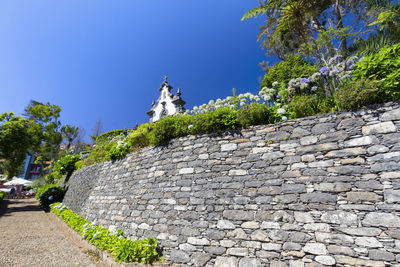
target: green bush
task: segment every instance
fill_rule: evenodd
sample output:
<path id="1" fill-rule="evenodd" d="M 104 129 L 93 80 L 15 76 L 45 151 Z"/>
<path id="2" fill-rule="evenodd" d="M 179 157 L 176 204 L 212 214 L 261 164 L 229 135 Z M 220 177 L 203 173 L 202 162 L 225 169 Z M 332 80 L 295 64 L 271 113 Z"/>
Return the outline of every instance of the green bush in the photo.
<path id="1" fill-rule="evenodd" d="M 65 190 L 61 187 L 60 187 L 53 185 L 46 185 L 41 188 L 40 188 L 35 197 L 39 202 L 42 207 L 45 211 L 49 211 L 49 208 L 52 203 L 58 202 L 62 201 L 65 194 Z"/>
<path id="2" fill-rule="evenodd" d="M 316 95 L 312 96 L 313 95 L 297 95 L 292 98 L 292 100 L 288 105 L 288 114 L 290 118 L 299 118 L 314 115 L 318 113 L 319 112 L 318 103 L 318 99 Z"/>
<path id="3" fill-rule="evenodd" d="M 191 119 L 189 115 L 178 115 L 176 116 L 168 116 L 163 118 L 156 122 L 152 126 L 152 130 L 149 135 L 150 145 L 158 145 L 167 143 L 171 139 L 184 136 L 189 134 L 189 124 Z"/>
<path id="4" fill-rule="evenodd" d="M 106 154 L 104 159 L 107 160 L 115 160 L 123 157 L 128 154 L 131 150 L 131 148 L 129 144 L 124 142 L 115 142 L 110 144 L 106 147 L 108 151 Z"/>
<path id="5" fill-rule="evenodd" d="M 129 142 L 132 148 L 133 147 L 145 147 L 149 145 L 150 143 L 149 137 L 149 133 L 151 129 L 151 124 L 149 123 L 143 123 L 145 124 L 141 124 L 136 130 L 132 131 L 130 135 L 129 136 Z"/>
<path id="6" fill-rule="evenodd" d="M 0 192 L 0 201 L 4 198 L 5 194 L 4 192 Z"/>
<path id="7" fill-rule="evenodd" d="M 241 109 L 238 111 L 237 116 L 238 123 L 241 127 L 246 128 L 252 125 L 258 125 L 267 124 L 269 121 L 270 109 L 267 108 L 265 104 L 252 103 L 252 104 L 245 106 Z"/>
<path id="8" fill-rule="evenodd" d="M 277 82 L 284 83 L 285 87 L 290 80 L 300 77 L 307 77 L 318 71 L 318 67 L 309 62 L 303 58 L 299 55 L 294 56 L 290 55 L 285 61 L 282 61 L 269 68 L 266 74 L 265 74 L 262 82 L 260 88 L 267 87 L 272 87 L 272 82 Z"/>
<path id="9" fill-rule="evenodd" d="M 359 108 L 366 105 L 376 103 L 382 101 L 379 97 L 378 91 L 377 82 L 366 79 L 357 80 L 355 79 L 351 79 L 344 83 L 342 87 L 335 93 L 335 100 L 338 107 L 343 110 L 347 110 Z"/>
<path id="10" fill-rule="evenodd" d="M 119 129 L 117 130 L 113 130 L 102 134 L 97 137 L 95 143 L 98 145 L 103 143 L 107 143 L 119 136 L 124 136 L 124 137 L 128 136 L 132 129 Z"/>
<path id="11" fill-rule="evenodd" d="M 131 262 L 152 263 L 160 259 L 157 250 L 157 240 L 153 238 L 148 238 L 144 240 L 139 240 L 135 241 L 125 238 L 123 232 L 119 230 L 112 232 L 100 226 L 92 224 L 74 212 L 68 209 L 64 204 L 58 203 L 54 203 L 51 207 L 51 211 L 69 225 L 73 229 L 79 233 L 83 238 L 93 245 L 112 254 L 117 262 Z"/>
<path id="12" fill-rule="evenodd" d="M 236 129 L 240 126 L 237 121 L 237 109 L 232 109 L 228 107 L 225 107 L 195 115 L 192 116 L 191 128 L 190 134 L 208 134 L 215 133 L 219 134 L 224 131 L 229 130 Z"/>
<path id="13" fill-rule="evenodd" d="M 353 73 L 355 79 L 361 81 L 367 79 L 374 81 L 379 81 L 379 90 L 377 93 L 378 97 L 374 99 L 378 99 L 382 102 L 398 100 L 400 97 L 400 43 L 389 47 L 385 47 L 377 53 L 364 57 L 363 59 L 356 63 Z"/>

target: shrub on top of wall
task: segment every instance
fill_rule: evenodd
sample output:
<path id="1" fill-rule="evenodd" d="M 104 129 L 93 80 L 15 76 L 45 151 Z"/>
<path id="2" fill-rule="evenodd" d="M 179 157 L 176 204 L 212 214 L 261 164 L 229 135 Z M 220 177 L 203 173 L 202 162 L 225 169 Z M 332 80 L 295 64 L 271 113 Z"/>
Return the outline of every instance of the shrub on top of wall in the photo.
<path id="1" fill-rule="evenodd" d="M 355 80 L 362 81 L 367 79 L 379 82 L 379 90 L 377 98 L 382 102 L 399 100 L 400 96 L 400 43 L 389 47 L 382 48 L 379 52 L 363 58 L 358 62 L 356 64 L 353 73 Z"/>
<path id="2" fill-rule="evenodd" d="M 371 104 L 378 103 L 380 100 L 377 93 L 378 91 L 378 82 L 369 80 L 368 79 L 360 80 L 351 79 L 346 82 L 335 94 L 335 100 L 338 107 L 343 110 L 349 110 L 359 108 L 363 106 Z"/>

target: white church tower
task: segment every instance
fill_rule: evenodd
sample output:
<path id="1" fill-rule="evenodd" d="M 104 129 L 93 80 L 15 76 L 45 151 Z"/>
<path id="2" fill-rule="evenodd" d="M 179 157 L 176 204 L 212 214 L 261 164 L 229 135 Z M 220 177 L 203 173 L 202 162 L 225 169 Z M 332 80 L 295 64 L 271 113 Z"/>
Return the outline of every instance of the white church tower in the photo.
<path id="1" fill-rule="evenodd" d="M 179 87 L 176 95 L 172 94 L 171 91 L 173 87 L 168 84 L 167 80 L 168 76 L 164 76 L 164 81 L 159 89 L 160 93 L 160 97 L 158 98 L 157 103 L 153 101 L 151 110 L 146 113 L 150 116 L 149 122 L 154 122 L 159 120 L 159 119 L 169 115 L 173 115 L 177 113 L 181 113 L 185 110 L 184 106 L 186 102 L 182 100 L 181 95 Z"/>

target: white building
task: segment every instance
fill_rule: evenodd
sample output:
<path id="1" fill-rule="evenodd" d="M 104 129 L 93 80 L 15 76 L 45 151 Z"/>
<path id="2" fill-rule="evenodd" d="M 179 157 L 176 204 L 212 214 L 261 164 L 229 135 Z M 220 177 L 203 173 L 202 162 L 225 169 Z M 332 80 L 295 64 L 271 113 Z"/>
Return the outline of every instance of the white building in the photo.
<path id="1" fill-rule="evenodd" d="M 152 122 L 158 121 L 159 119 L 169 115 L 173 115 L 177 113 L 181 113 L 185 110 L 184 106 L 186 102 L 182 100 L 181 95 L 179 87 L 176 95 L 172 94 L 171 91 L 173 87 L 168 84 L 167 80 L 168 76 L 164 76 L 164 81 L 159 89 L 160 93 L 160 97 L 158 98 L 157 103 L 153 101 L 151 110 L 147 112 L 150 118 L 149 121 Z"/>

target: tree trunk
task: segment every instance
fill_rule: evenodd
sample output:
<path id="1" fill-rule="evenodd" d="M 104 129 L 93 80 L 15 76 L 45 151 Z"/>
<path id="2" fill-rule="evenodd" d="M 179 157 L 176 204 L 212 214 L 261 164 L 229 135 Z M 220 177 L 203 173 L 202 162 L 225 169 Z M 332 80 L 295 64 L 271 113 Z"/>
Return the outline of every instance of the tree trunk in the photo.
<path id="1" fill-rule="evenodd" d="M 335 2 L 335 13 L 337 21 L 337 26 L 339 29 L 343 29 L 344 28 L 343 23 L 343 17 L 341 11 L 341 7 L 340 2 L 341 1 L 337 0 Z M 342 53 L 343 56 L 346 56 L 347 52 L 347 41 L 345 36 L 341 35 L 340 38 L 340 48 L 339 48 Z"/>

